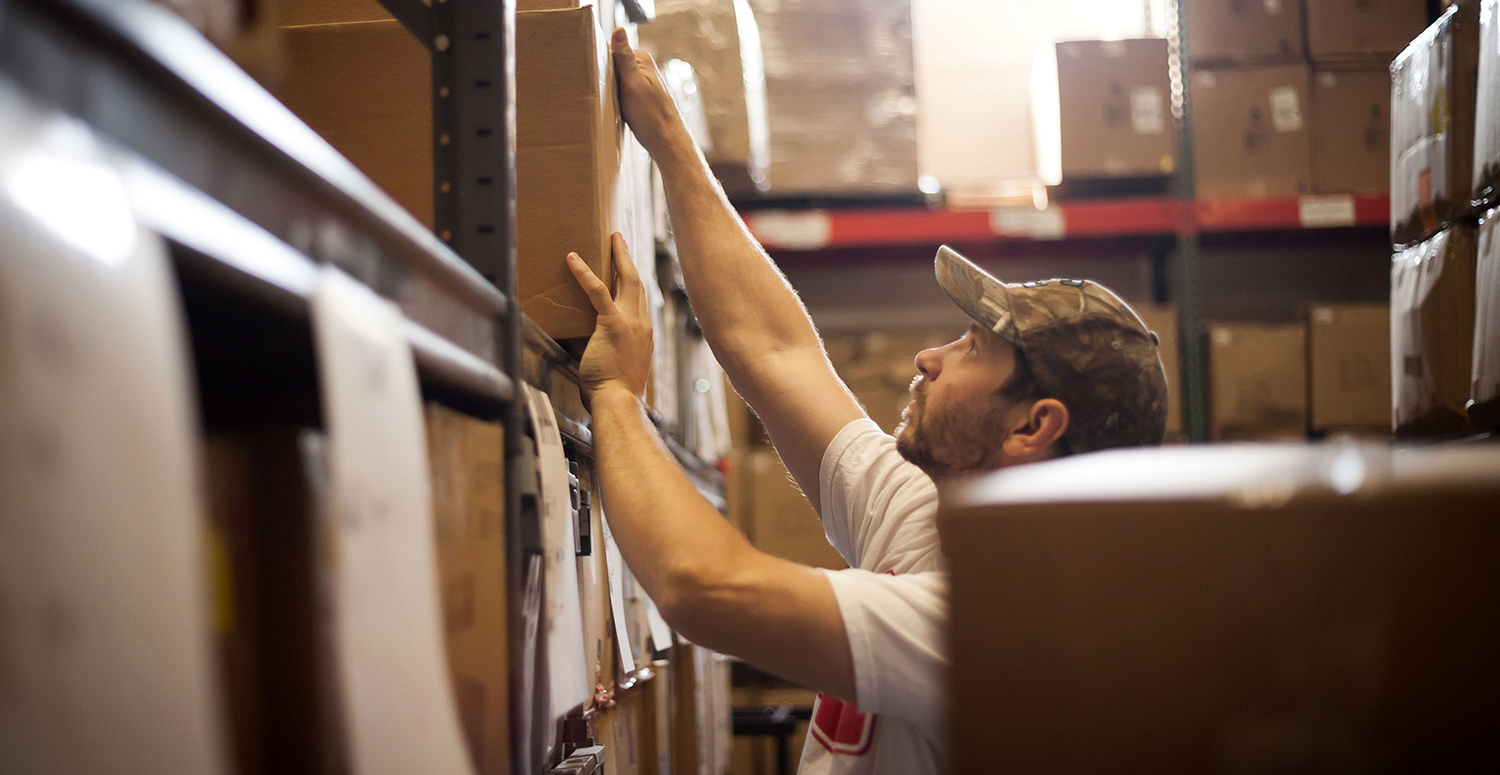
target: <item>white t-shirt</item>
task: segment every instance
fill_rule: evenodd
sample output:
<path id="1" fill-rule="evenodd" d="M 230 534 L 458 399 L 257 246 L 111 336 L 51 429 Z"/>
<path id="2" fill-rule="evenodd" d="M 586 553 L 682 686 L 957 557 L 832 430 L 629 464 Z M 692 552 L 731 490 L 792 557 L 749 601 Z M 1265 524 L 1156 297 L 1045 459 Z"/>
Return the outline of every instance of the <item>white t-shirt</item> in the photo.
<path id="1" fill-rule="evenodd" d="M 820 472 L 821 515 L 829 541 L 852 567 L 848 570 L 827 572 L 850 640 L 858 705 L 819 695 L 800 765 L 800 775 L 933 773 L 946 769 L 942 757 L 944 675 L 947 664 L 944 630 L 947 619 L 947 583 L 936 526 L 937 490 L 930 478 L 899 455 L 894 440 L 866 418 L 845 426 L 825 451 Z"/>

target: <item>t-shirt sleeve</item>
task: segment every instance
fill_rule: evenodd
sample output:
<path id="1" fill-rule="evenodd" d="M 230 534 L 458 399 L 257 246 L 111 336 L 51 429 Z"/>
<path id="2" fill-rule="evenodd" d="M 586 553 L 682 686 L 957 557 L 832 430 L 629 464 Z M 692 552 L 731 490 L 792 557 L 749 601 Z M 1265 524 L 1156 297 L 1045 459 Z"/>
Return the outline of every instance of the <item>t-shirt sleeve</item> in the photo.
<path id="1" fill-rule="evenodd" d="M 937 506 L 937 490 L 930 477 L 900 456 L 894 439 L 865 417 L 845 425 L 826 449 L 820 468 L 819 491 L 822 521 L 829 541 L 852 567 L 876 571 L 908 572 L 937 568 L 940 555 L 934 519 Z"/>
<path id="2" fill-rule="evenodd" d="M 880 574 L 859 570 L 825 571 L 832 586 L 848 635 L 856 682 L 856 702 L 861 712 L 881 714 L 899 718 L 935 740 L 940 739 L 944 713 L 944 685 L 948 663 L 945 639 L 948 574 L 938 571 L 898 575 Z"/>

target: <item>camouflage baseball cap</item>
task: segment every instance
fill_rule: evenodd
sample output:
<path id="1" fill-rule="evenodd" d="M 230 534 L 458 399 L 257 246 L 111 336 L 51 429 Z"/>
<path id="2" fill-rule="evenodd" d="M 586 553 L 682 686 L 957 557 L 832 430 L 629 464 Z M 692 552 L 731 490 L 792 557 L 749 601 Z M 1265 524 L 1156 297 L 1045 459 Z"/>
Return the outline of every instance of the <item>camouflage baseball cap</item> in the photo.
<path id="1" fill-rule="evenodd" d="M 1044 396 L 1058 399 L 1069 409 L 1070 425 L 1064 436 L 1074 453 L 1109 448 L 1161 444 L 1164 435 L 1167 407 L 1166 375 L 1158 351 L 1159 339 L 1124 300 L 1094 281 L 1057 279 L 1019 284 L 1004 284 L 945 245 L 936 254 L 935 269 L 938 282 L 958 306 L 972 318 L 1014 345 L 1026 358 Z"/>

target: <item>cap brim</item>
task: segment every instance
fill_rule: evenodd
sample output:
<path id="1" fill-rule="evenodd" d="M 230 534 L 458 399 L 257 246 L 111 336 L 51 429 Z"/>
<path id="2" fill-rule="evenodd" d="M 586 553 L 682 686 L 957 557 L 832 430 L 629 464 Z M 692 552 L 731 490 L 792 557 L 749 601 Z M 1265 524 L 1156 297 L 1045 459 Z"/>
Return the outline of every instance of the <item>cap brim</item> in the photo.
<path id="1" fill-rule="evenodd" d="M 940 285 L 956 305 L 977 322 L 1013 343 L 1018 343 L 1009 301 L 1008 286 L 947 246 L 940 246 L 935 259 L 935 274 Z"/>

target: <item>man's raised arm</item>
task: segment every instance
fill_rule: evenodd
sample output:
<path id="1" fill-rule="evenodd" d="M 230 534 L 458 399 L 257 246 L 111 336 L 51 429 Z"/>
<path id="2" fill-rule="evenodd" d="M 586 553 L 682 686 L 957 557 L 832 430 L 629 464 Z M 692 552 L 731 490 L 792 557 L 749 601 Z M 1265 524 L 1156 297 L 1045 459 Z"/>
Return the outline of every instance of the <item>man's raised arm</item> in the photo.
<path id="1" fill-rule="evenodd" d="M 826 357 L 820 339 L 800 299 L 728 203 L 667 94 L 649 53 L 632 51 L 623 30 L 615 30 L 611 47 L 620 83 L 622 111 L 628 123 L 660 168 L 688 296 L 707 340 L 735 387 L 762 419 L 778 452 L 816 509 L 820 507 L 819 474 L 823 452 L 840 429 L 865 413 L 836 375 Z"/>

